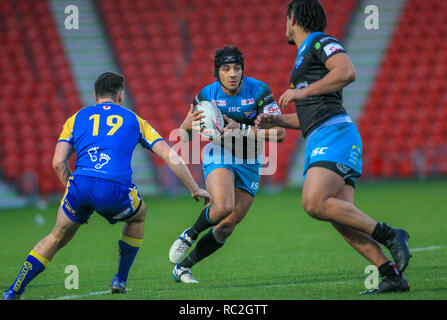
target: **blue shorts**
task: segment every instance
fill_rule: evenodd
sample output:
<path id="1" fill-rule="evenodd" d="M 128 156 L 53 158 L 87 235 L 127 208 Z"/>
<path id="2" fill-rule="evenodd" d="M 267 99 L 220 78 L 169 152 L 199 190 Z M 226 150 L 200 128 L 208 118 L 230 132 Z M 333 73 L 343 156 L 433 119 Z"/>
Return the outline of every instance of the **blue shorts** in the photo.
<path id="1" fill-rule="evenodd" d="M 61 201 L 62 208 L 67 216 L 75 223 L 80 224 L 86 223 L 93 211 L 95 211 L 106 219 L 111 224 L 128 219 L 137 212 L 141 204 L 141 199 L 135 184 L 130 187 L 108 180 L 86 176 L 78 175 L 74 175 L 69 179 L 65 193 Z"/>
<path id="2" fill-rule="evenodd" d="M 313 166 L 324 167 L 330 169 L 338 174 L 349 184 L 353 183 L 356 177 L 362 176 L 362 161 L 361 156 L 363 148 L 360 135 L 354 123 L 352 123 L 347 115 L 333 117 L 318 127 L 310 133 L 306 140 L 305 160 L 303 176 L 306 176 L 307 170 Z M 346 118 L 347 122 L 343 122 Z"/>
<path id="3" fill-rule="evenodd" d="M 235 187 L 246 191 L 255 198 L 258 191 L 260 180 L 260 176 L 262 168 L 262 164 L 257 161 L 251 161 L 251 163 L 246 163 L 247 161 L 243 161 L 244 163 L 236 162 L 236 160 L 223 150 L 224 153 L 220 155 L 213 155 L 213 154 L 208 147 L 205 152 L 204 158 L 202 166 L 204 171 L 204 177 L 206 182 L 208 174 L 212 171 L 218 168 L 225 168 L 231 171 L 234 175 Z"/>
<path id="4" fill-rule="evenodd" d="M 257 165 L 249 164 L 210 164 L 203 167 L 205 179 L 206 182 L 208 174 L 212 171 L 218 168 L 225 168 L 231 171 L 234 175 L 235 183 L 235 187 L 246 191 L 254 197 L 256 196 L 259 187 L 260 177 L 258 169 L 263 166 Z"/>

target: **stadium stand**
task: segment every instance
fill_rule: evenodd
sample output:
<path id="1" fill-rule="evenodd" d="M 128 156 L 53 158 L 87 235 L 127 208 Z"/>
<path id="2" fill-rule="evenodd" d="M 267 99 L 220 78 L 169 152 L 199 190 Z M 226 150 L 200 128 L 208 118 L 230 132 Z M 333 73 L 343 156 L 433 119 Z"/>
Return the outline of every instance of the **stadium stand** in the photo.
<path id="1" fill-rule="evenodd" d="M 447 44 L 440 40 L 447 30 L 447 2 L 432 0 L 423 1 L 409 0 L 406 4 L 384 58 L 359 123 L 359 128 L 363 138 L 365 147 L 365 175 L 372 177 L 383 177 L 387 178 L 443 175 L 447 174 L 447 96 L 445 92 L 447 63 L 444 57 L 447 53 Z"/>
<path id="2" fill-rule="evenodd" d="M 296 54 L 296 48 L 285 45 L 285 27 L 283 19 L 286 7 L 285 1 L 272 0 L 266 1 L 260 7 L 258 1 L 250 0 L 241 5 L 237 0 L 219 1 L 180 0 L 176 1 L 150 0 L 95 0 L 122 71 L 126 75 L 128 87 L 136 112 L 151 122 L 164 137 L 168 137 L 171 130 L 179 126 L 194 95 L 202 86 L 213 81 L 212 72 L 212 55 L 215 48 L 227 44 L 234 44 L 242 49 L 246 58 L 246 74 L 268 83 L 277 99 L 287 87 L 291 64 Z M 82 105 L 72 72 L 47 1 L 31 0 L 24 1 L 0 0 L 0 39 L 2 43 L 0 50 L 0 79 L 4 85 L 0 93 L 2 108 L 0 115 L 0 166 L 2 174 L 6 181 L 14 183 L 24 192 L 32 192 L 33 186 L 29 184 L 34 181 L 41 195 L 64 191 L 51 166 L 55 143 L 66 118 L 73 113 Z M 329 26 L 327 32 L 341 39 L 357 1 L 351 0 L 336 4 L 332 1 L 326 0 L 323 3 L 329 15 Z M 278 183 L 284 181 L 289 163 L 300 139 L 300 132 L 289 130 L 286 141 L 278 146 L 278 171 L 269 182 Z M 284 112 L 294 112 L 292 105 Z M 158 158 L 154 157 L 156 164 L 161 165 Z"/>
<path id="3" fill-rule="evenodd" d="M 66 117 L 81 105 L 75 84 L 47 2 L 36 0 L 22 1 L 0 0 L 0 40 L 2 44 L 0 51 L 0 80 L 3 85 L 0 95 L 2 106 L 0 114 L 0 147 L 1 155 L 0 164 L 5 180 L 16 183 L 23 192 L 29 190 L 29 176 L 36 182 L 41 194 L 47 194 L 64 190 L 52 169 L 52 158 L 56 141 Z"/>
<path id="4" fill-rule="evenodd" d="M 243 51 L 246 62 L 245 73 L 250 76 L 265 81 L 271 88 L 277 99 L 287 89 L 291 66 L 296 55 L 296 47 L 286 46 L 284 17 L 286 10 L 286 2 L 275 0 L 265 1 L 260 5 L 259 1 L 249 0 L 242 2 L 235 0 L 222 1 L 218 0 L 203 1 L 197 0 L 164 1 L 160 0 L 149 1 L 97 0 L 121 67 L 128 80 L 128 85 L 137 113 L 151 122 L 163 136 L 167 137 L 170 130 L 179 126 L 193 97 L 201 87 L 216 80 L 212 77 L 213 61 L 212 56 L 215 48 L 227 44 L 236 45 Z M 327 32 L 337 37 L 342 38 L 356 1 L 352 0 L 340 2 L 326 0 L 322 2 L 329 15 L 329 24 Z M 278 145 L 278 170 L 270 182 L 276 183 L 283 182 L 286 177 L 289 163 L 300 139 L 300 131 L 288 130 L 286 141 Z M 284 112 L 295 112 L 291 104 Z"/>

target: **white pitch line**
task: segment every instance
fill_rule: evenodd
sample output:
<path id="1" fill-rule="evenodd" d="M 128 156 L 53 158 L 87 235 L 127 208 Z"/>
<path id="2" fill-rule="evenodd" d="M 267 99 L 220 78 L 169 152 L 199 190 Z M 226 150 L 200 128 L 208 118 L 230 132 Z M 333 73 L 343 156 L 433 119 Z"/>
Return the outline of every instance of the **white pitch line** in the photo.
<path id="1" fill-rule="evenodd" d="M 92 296 L 109 294 L 112 292 L 109 290 L 105 290 L 107 291 L 103 291 L 93 292 L 85 294 L 69 295 L 55 298 L 49 300 L 64 300 L 75 299 L 90 296 Z M 447 245 L 438 245 L 436 246 L 432 246 L 420 248 L 415 248 L 411 249 L 411 253 L 416 252 L 426 251 L 437 250 L 447 248 Z M 273 287 L 294 286 L 298 284 L 292 283 L 290 284 L 274 284 L 262 286 L 265 287 Z M 336 281 L 334 282 L 327 282 L 331 284 L 344 283 L 348 281 Z M 241 288 L 236 286 L 237 287 L 229 287 L 232 288 Z"/>
<path id="2" fill-rule="evenodd" d="M 55 298 L 49 300 L 64 300 L 75 299 L 83 297 L 99 295 L 109 294 L 112 292 L 109 290 L 105 290 L 107 291 L 103 291 L 93 292 L 85 294 L 69 295 Z"/>
<path id="3" fill-rule="evenodd" d="M 423 248 L 418 248 L 410 249 L 411 253 L 412 252 L 426 251 L 442 249 L 447 248 L 447 245 L 439 245 L 437 246 L 431 246 Z"/>

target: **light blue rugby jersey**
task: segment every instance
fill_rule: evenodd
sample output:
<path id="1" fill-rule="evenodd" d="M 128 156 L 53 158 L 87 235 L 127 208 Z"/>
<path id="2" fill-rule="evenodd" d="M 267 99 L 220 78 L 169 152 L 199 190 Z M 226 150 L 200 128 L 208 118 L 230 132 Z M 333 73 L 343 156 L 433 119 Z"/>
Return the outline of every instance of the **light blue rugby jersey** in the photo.
<path id="1" fill-rule="evenodd" d="M 267 84 L 261 81 L 248 77 L 243 77 L 243 81 L 241 90 L 236 96 L 230 96 L 223 92 L 220 82 L 216 81 L 206 86 L 198 93 L 193 102 L 194 106 L 200 102 L 205 100 L 213 102 L 218 107 L 222 114 L 240 123 L 254 125 L 254 121 L 257 115 L 263 113 L 280 114 L 279 108 L 275 101 L 271 90 Z"/>
<path id="2" fill-rule="evenodd" d="M 222 89 L 220 82 L 216 81 L 204 87 L 196 96 L 193 101 L 194 107 L 201 101 L 210 101 L 214 103 L 223 114 L 239 123 L 247 124 L 253 126 L 257 115 L 262 113 L 279 114 L 281 113 L 271 90 L 267 84 L 261 81 L 248 77 L 243 77 L 242 87 L 239 93 L 234 96 L 227 95 Z M 249 159 L 256 158 L 255 163 L 258 163 L 262 157 L 262 143 L 259 147 L 257 140 L 248 137 L 244 137 L 228 142 L 222 139 L 220 145 L 224 149 L 231 153 L 229 156 L 224 150 L 223 153 L 225 159 L 232 158 L 234 163 L 234 157 L 245 160 Z M 214 152 L 210 151 L 211 143 L 217 144 L 214 142 L 210 142 L 204 152 L 211 156 Z M 205 160 L 212 160 L 207 156 Z M 218 160 L 214 156 L 212 161 Z"/>

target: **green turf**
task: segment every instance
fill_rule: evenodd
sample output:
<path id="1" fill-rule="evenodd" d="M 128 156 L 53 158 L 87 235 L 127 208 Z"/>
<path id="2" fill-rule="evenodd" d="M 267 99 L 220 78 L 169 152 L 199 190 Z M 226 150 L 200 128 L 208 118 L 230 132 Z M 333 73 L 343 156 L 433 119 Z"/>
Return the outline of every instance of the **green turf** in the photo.
<path id="1" fill-rule="evenodd" d="M 128 295 L 113 295 L 105 293 L 116 270 L 117 260 L 117 242 L 122 225 L 111 226 L 101 217 L 94 214 L 87 225 L 82 226 L 73 240 L 55 256 L 48 269 L 36 278 L 28 287 L 22 299 L 52 299 L 57 298 L 92 299 L 263 299 L 271 300 L 310 299 L 447 299 L 447 239 L 446 235 L 447 217 L 447 181 L 433 181 L 424 183 L 412 182 L 362 184 L 357 187 L 356 205 L 376 220 L 407 229 L 411 233 L 410 248 L 425 248 L 434 246 L 433 250 L 416 250 L 405 274 L 411 285 L 411 292 L 359 297 L 358 292 L 365 290 L 364 283 L 366 276 L 363 269 L 370 264 L 354 251 L 329 224 L 312 219 L 303 212 L 300 205 L 301 190 L 289 190 L 273 195 L 260 193 L 246 218 L 238 227 L 222 249 L 193 267 L 193 274 L 201 283 L 190 285 L 174 282 L 171 276 L 172 266 L 168 260 L 168 251 L 171 244 L 184 229 L 193 223 L 201 209 L 200 205 L 191 199 L 183 198 L 174 200 L 165 198 L 147 199 L 148 211 L 144 242 L 132 268 L 128 282 Z M 27 209 L 0 211 L 0 290 L 6 289 L 15 278 L 26 256 L 36 242 L 50 232 L 55 218 L 56 207 L 52 206 L 47 210 Z M 79 272 L 79 289 L 67 290 L 64 285 L 67 275 L 64 271 L 67 265 L 77 265 Z M 38 226 L 35 221 L 36 214 L 41 214 L 46 223 Z"/>

